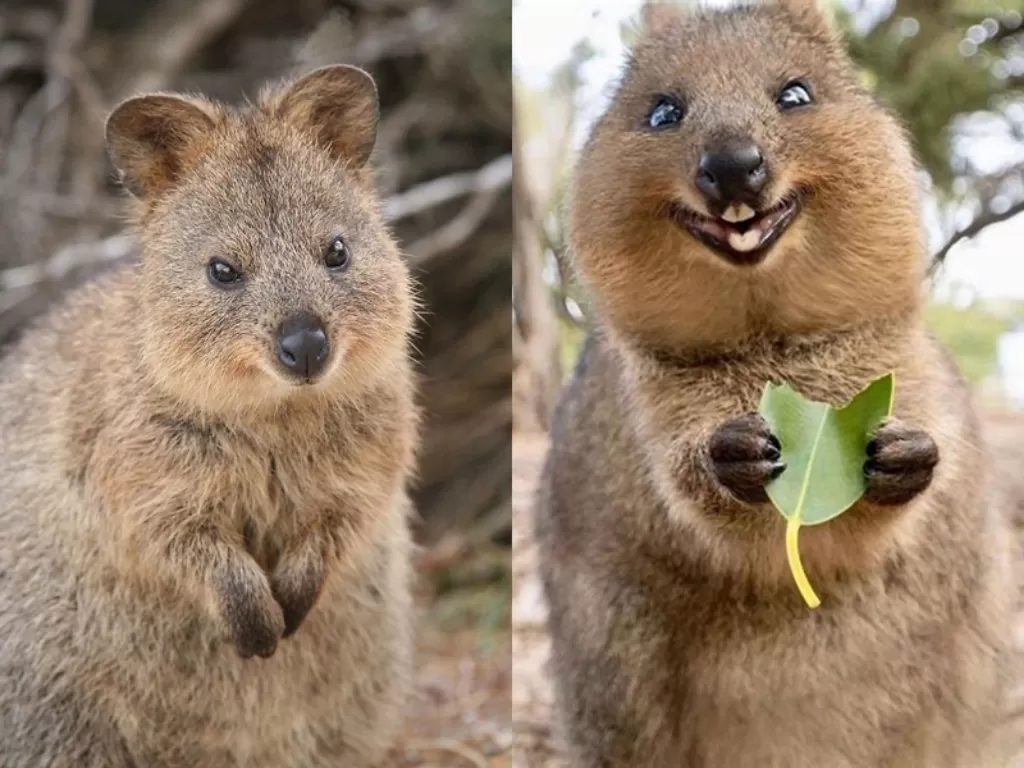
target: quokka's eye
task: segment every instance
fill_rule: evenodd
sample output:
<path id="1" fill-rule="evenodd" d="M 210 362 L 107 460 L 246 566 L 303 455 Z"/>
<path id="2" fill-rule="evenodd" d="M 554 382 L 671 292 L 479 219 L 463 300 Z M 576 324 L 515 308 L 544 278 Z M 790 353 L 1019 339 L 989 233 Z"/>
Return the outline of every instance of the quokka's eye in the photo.
<path id="1" fill-rule="evenodd" d="M 207 269 L 208 278 L 212 284 L 219 288 L 231 288 L 236 287 L 242 283 L 242 274 L 238 269 L 222 259 L 218 258 L 214 258 L 209 263 Z"/>
<path id="2" fill-rule="evenodd" d="M 325 250 L 324 259 L 324 263 L 329 269 L 341 271 L 346 269 L 349 265 L 351 261 L 351 254 L 347 246 L 341 236 L 335 236 L 329 243 Z"/>
<path id="3" fill-rule="evenodd" d="M 813 97 L 808 86 L 802 82 L 798 81 L 791 81 L 785 85 L 779 94 L 776 100 L 777 106 L 782 110 L 787 110 L 807 106 L 813 103 Z"/>
<path id="4" fill-rule="evenodd" d="M 662 95 L 657 98 L 647 117 L 647 122 L 649 127 L 657 130 L 671 127 L 680 123 L 684 116 L 685 112 L 683 105 L 679 100 L 672 96 Z"/>

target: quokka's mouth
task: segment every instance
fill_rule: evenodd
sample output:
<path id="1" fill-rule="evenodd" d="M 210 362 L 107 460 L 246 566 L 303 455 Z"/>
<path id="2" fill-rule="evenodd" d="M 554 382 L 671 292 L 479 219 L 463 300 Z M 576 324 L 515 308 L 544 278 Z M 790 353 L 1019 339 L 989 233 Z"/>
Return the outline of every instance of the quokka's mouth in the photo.
<path id="1" fill-rule="evenodd" d="M 720 217 L 707 217 L 677 202 L 671 205 L 671 214 L 675 221 L 697 239 L 733 264 L 751 266 L 760 263 L 797 217 L 802 205 L 802 197 L 799 192 L 793 192 L 763 211 L 756 211 L 745 204 L 734 204 L 727 207 Z"/>

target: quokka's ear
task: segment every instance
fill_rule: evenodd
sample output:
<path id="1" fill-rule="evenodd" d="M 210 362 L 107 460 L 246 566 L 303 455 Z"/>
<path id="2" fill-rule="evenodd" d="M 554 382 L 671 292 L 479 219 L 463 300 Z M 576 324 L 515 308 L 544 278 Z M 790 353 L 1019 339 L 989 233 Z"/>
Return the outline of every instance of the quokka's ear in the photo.
<path id="1" fill-rule="evenodd" d="M 640 33 L 645 34 L 657 34 L 665 29 L 687 12 L 680 0 L 645 0 L 640 10 L 639 17 Z"/>
<path id="2" fill-rule="evenodd" d="M 774 3 L 796 21 L 808 29 L 817 31 L 829 37 L 837 38 L 837 32 L 832 19 L 821 5 L 819 0 L 773 0 Z"/>
<path id="3" fill-rule="evenodd" d="M 372 77 L 362 69 L 345 65 L 337 65 L 319 68 L 287 85 L 270 98 L 274 113 L 307 133 L 336 159 L 356 170 L 366 165 L 375 144 L 379 117 L 378 93 Z"/>
<path id="4" fill-rule="evenodd" d="M 107 119 L 105 130 L 106 145 L 111 162 L 120 173 L 124 186 L 140 200 L 157 196 L 178 182 L 198 161 L 207 137 L 215 126 L 214 118 L 199 100 L 168 94 L 155 94 L 129 98 L 116 107 Z"/>

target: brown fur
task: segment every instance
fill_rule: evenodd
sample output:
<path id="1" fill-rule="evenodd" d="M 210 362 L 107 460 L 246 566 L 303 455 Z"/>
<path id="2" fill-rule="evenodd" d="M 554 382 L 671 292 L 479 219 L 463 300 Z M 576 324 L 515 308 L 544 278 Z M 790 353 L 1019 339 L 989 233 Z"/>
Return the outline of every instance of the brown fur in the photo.
<path id="1" fill-rule="evenodd" d="M 256 103 L 237 110 L 197 98 L 163 94 L 133 98 L 116 109 L 107 124 L 110 153 L 137 201 L 142 260 L 78 291 L 12 348 L 0 375 L 0 638 L 0 764 L 8 768 L 369 766 L 379 759 L 399 725 L 411 652 L 406 481 L 413 461 L 417 426 L 407 345 L 414 309 L 408 272 L 383 222 L 364 167 L 376 131 L 376 92 L 368 74 L 332 66 L 270 91 Z M 313 384 L 295 384 L 276 366 L 274 342 L 277 326 L 299 311 L 321 318 L 332 350 L 325 371 Z M 225 257 L 246 275 L 241 288 L 220 290 L 206 279 L 207 261 Z M 353 257 L 347 271 L 332 274 L 323 264 L 325 245 L 342 234 Z"/>
<path id="2" fill-rule="evenodd" d="M 993 461 L 992 473 L 1005 497 L 1011 519 L 1019 527 L 1024 525 L 1024 474 L 1021 470 L 1024 465 L 1024 414 L 995 412 L 985 420 L 983 429 L 989 454 Z"/>
<path id="3" fill-rule="evenodd" d="M 989 492 L 976 418 L 955 366 L 922 326 L 920 311 L 924 250 L 911 150 L 899 126 L 862 88 L 831 27 L 808 0 L 781 0 L 724 11 L 688 11 L 666 6 L 649 13 L 615 98 L 594 130 L 578 165 L 570 218 L 574 262 L 600 318 L 560 406 L 539 501 L 538 524 L 560 709 L 577 766 L 787 766 L 957 768 L 998 765 L 989 738 L 996 716 L 1009 605 L 1008 532 Z M 801 532 L 802 559 L 824 604 L 812 612 L 800 599 L 785 564 L 783 520 L 763 498 L 773 454 L 754 411 L 766 380 L 786 380 L 808 397 L 842 404 L 874 377 L 896 371 L 895 419 L 875 434 L 867 497 L 838 519 Z M 731 133 L 754 137 L 768 159 L 772 198 L 802 189 L 804 210 L 762 264 L 733 266 L 697 241 L 671 217 L 673 202 L 703 210 L 692 180 L 703 142 Z M 643 124 L 653 99 L 663 92 L 685 97 L 689 112 L 676 129 L 651 133 Z M 811 81 L 817 102 L 805 110 L 779 113 L 773 94 L 797 75 Z"/>

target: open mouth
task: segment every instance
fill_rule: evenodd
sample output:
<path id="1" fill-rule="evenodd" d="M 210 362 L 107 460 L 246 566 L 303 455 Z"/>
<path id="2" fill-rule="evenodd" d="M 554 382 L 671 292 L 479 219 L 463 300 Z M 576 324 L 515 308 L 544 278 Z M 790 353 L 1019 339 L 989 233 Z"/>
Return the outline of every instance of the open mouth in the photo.
<path id="1" fill-rule="evenodd" d="M 796 218 L 801 206 L 801 194 L 794 192 L 766 210 L 756 211 L 745 204 L 734 204 L 727 207 L 720 217 L 707 217 L 679 203 L 672 204 L 672 217 L 697 239 L 733 263 L 740 265 L 755 265 L 762 261 L 770 250 Z"/>

